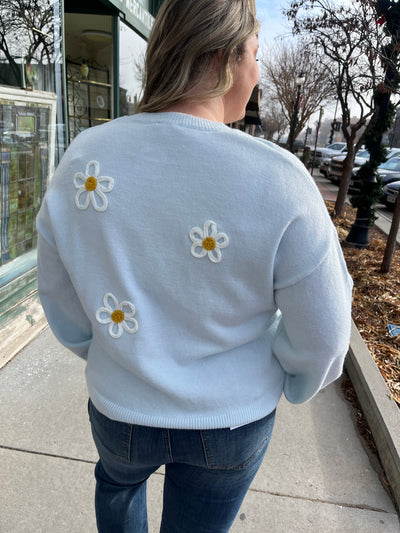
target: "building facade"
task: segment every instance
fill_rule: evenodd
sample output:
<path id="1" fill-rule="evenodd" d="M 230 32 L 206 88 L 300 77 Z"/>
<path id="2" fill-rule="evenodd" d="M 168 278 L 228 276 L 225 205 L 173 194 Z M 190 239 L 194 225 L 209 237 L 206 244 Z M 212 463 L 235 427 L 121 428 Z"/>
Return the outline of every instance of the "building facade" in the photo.
<path id="1" fill-rule="evenodd" d="M 138 101 L 141 96 L 144 58 L 147 41 L 156 14 L 163 0 L 39 0 L 32 0 L 28 9 L 24 0 L 8 0 L 0 4 L 0 327 L 7 323 L 7 311 L 27 295 L 36 292 L 36 255 L 37 236 L 35 220 L 49 181 L 67 146 L 84 129 L 109 121 L 120 116 L 135 113 Z M 250 100 L 244 121 L 231 125 L 253 134 L 260 123 L 258 112 L 259 91 L 257 87 Z"/>
<path id="2" fill-rule="evenodd" d="M 141 93 L 144 55 L 147 41 L 154 19 L 162 0 L 32 0 L 28 11 L 21 0 L 9 0 L 0 4 L 0 243 L 0 315 L 9 306 L 14 294 L 26 287 L 30 288 L 35 279 L 37 235 L 35 221 L 48 181 L 68 145 L 78 133 L 87 128 L 113 119 L 119 116 L 134 113 Z"/>

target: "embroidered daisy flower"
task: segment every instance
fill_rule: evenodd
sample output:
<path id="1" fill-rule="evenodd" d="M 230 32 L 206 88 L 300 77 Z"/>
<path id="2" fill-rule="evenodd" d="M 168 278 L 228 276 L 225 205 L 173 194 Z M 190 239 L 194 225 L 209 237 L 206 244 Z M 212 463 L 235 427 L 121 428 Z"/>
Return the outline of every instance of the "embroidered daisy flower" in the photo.
<path id="1" fill-rule="evenodd" d="M 196 258 L 201 258 L 207 255 L 210 260 L 215 263 L 219 263 L 221 261 L 222 257 L 221 249 L 229 245 L 229 238 L 225 233 L 217 232 L 217 224 L 212 221 L 206 221 L 204 224 L 203 229 L 196 227 L 192 228 L 189 235 L 193 243 L 191 247 L 191 254 Z"/>
<path id="2" fill-rule="evenodd" d="M 133 317 L 135 316 L 136 312 L 134 305 L 127 301 L 118 302 L 117 298 L 111 293 L 106 293 L 103 300 L 104 307 L 100 307 L 96 312 L 96 319 L 101 324 L 109 324 L 108 332 L 113 339 L 120 338 L 124 331 L 133 335 L 138 329 L 138 323 Z"/>
<path id="3" fill-rule="evenodd" d="M 79 172 L 75 174 L 73 179 L 74 185 L 77 190 L 75 198 L 75 203 L 78 209 L 85 210 L 88 208 L 91 203 L 96 211 L 102 212 L 106 210 L 108 206 L 108 200 L 105 194 L 110 192 L 114 186 L 114 182 L 113 178 L 106 176 L 99 176 L 100 164 L 96 161 L 89 161 L 86 166 L 85 173 Z"/>

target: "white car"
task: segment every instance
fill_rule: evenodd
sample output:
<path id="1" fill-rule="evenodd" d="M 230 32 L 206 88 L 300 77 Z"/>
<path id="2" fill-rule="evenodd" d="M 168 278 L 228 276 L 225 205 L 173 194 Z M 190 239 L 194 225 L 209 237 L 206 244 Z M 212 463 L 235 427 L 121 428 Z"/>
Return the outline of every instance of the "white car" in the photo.
<path id="1" fill-rule="evenodd" d="M 328 177 L 329 172 L 332 158 L 330 157 L 323 157 L 320 162 L 319 167 L 319 171 L 326 177 Z"/>
<path id="2" fill-rule="evenodd" d="M 325 158 L 337 156 L 347 151 L 347 144 L 344 142 L 336 142 L 331 144 L 326 147 L 317 147 L 315 151 L 315 162 L 318 166 L 320 164 L 322 159 Z"/>
<path id="3" fill-rule="evenodd" d="M 342 177 L 343 171 L 343 164 L 347 154 L 344 154 L 339 156 L 331 158 L 329 167 L 327 170 L 326 176 L 334 183 L 340 183 Z M 356 170 L 364 164 L 369 159 L 370 155 L 368 150 L 360 150 L 356 155 L 354 162 L 353 171 Z M 352 184 L 350 182 L 350 187 Z"/>

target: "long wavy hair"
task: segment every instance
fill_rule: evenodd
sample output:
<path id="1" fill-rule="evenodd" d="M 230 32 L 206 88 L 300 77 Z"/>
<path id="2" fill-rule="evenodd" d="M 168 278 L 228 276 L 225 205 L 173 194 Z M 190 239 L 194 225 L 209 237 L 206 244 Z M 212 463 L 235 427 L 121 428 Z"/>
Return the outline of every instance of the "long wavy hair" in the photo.
<path id="1" fill-rule="evenodd" d="M 233 67 L 243 54 L 245 41 L 252 35 L 258 33 L 260 25 L 253 12 L 249 0 L 165 0 L 157 16 L 149 38 L 146 54 L 143 96 L 138 106 L 138 112 L 158 112 L 183 100 L 202 101 L 226 94 L 233 85 Z M 203 83 L 215 72 L 215 59 L 217 52 L 221 58 L 219 71 L 212 85 Z"/>

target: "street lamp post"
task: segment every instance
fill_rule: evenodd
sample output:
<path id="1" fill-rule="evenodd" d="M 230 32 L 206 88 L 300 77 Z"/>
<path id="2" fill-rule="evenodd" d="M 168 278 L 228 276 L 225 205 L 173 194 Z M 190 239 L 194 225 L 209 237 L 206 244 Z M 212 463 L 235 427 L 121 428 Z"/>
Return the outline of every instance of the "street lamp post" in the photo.
<path id="1" fill-rule="evenodd" d="M 320 110 L 318 122 L 316 132 L 315 138 L 315 142 L 313 156 L 311 168 L 311 175 L 313 175 L 314 165 L 315 167 L 316 150 L 318 142 L 318 137 L 321 124 L 322 120 L 322 117 L 324 113 L 324 109 L 321 107 L 320 106 Z"/>
<path id="2" fill-rule="evenodd" d="M 294 150 L 295 133 L 297 125 L 300 100 L 301 92 L 302 85 L 304 84 L 305 78 L 303 73 L 300 73 L 296 79 L 296 83 L 297 91 L 293 115 L 290 127 L 290 130 L 288 140 L 288 145 L 289 149 L 293 154 Z"/>
<path id="3" fill-rule="evenodd" d="M 331 124 L 331 131 L 329 140 L 329 144 L 331 144 L 333 142 L 333 138 L 335 131 L 339 131 L 338 126 L 336 125 L 341 124 L 336 121 L 337 110 L 339 101 L 339 100 L 337 97 L 336 103 L 333 121 Z"/>

